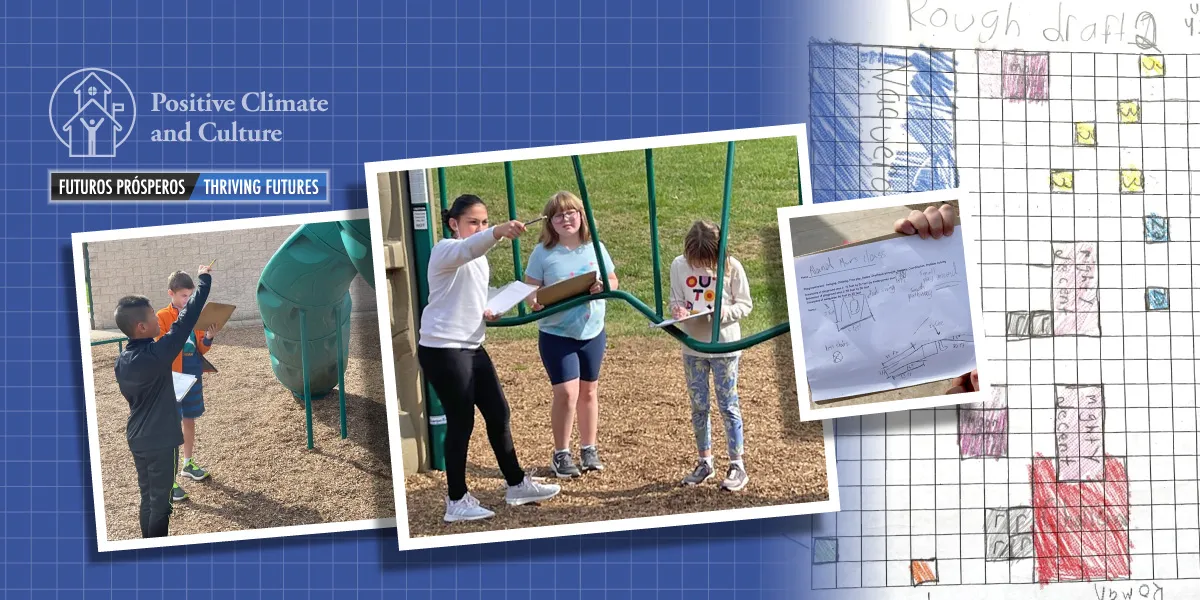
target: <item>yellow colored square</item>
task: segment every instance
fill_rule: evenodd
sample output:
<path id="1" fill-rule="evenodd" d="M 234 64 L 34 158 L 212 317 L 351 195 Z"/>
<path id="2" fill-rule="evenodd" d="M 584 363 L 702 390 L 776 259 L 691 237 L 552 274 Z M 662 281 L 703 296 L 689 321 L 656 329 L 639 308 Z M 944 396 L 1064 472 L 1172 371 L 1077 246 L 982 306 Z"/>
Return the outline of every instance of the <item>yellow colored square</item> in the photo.
<path id="1" fill-rule="evenodd" d="M 1076 145 L 1089 146 L 1095 146 L 1097 142 L 1096 137 L 1096 127 L 1095 123 L 1085 122 L 1077 122 L 1075 125 L 1075 141 Z"/>
<path id="2" fill-rule="evenodd" d="M 1162 77 L 1164 74 L 1164 58 L 1160 55 L 1146 55 L 1141 57 L 1140 63 L 1142 76 L 1147 77 Z"/>
<path id="3" fill-rule="evenodd" d="M 1142 172 L 1136 168 L 1129 168 L 1127 169 L 1122 169 L 1120 173 L 1121 193 L 1143 193 L 1144 181 Z"/>
<path id="4" fill-rule="evenodd" d="M 1073 191 L 1073 171 L 1052 171 L 1051 176 L 1051 186 L 1053 192 L 1069 192 Z"/>
<path id="5" fill-rule="evenodd" d="M 1140 105 L 1137 101 L 1131 100 L 1118 102 L 1118 117 L 1119 123 L 1128 124 L 1140 122 Z"/>

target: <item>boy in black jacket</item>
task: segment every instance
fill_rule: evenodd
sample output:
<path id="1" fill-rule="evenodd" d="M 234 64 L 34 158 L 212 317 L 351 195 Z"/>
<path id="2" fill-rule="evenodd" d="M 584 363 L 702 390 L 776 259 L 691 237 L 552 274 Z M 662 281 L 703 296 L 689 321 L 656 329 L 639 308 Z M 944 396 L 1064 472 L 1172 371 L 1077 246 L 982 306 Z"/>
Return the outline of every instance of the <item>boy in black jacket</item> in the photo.
<path id="1" fill-rule="evenodd" d="M 122 394 L 131 406 L 127 427 L 127 441 L 136 465 L 141 496 L 140 521 L 143 538 L 167 537 L 171 505 L 171 493 L 178 467 L 178 448 L 183 442 L 181 419 L 174 391 L 172 364 L 195 327 L 209 293 L 212 279 L 210 266 L 201 266 L 198 271 L 197 288 L 169 331 L 156 342 L 160 329 L 156 314 L 148 298 L 141 296 L 127 296 L 119 301 L 115 313 L 116 326 L 130 339 L 115 365 L 115 375 Z"/>

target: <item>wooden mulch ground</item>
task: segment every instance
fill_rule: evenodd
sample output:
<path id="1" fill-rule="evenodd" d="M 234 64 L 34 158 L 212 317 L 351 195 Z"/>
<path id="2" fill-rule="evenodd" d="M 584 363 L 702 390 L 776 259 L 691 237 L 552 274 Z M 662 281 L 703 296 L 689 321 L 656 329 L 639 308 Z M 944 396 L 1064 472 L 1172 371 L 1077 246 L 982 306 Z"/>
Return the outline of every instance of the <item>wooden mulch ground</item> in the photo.
<path id="1" fill-rule="evenodd" d="M 747 350 L 740 361 L 739 392 L 744 424 L 745 459 L 750 481 L 743 491 L 731 493 L 718 490 L 726 464 L 725 437 L 715 398 L 712 402 L 712 440 L 718 476 L 696 489 L 679 486 L 694 465 L 696 453 L 679 344 L 666 336 L 610 338 L 600 381 L 600 451 L 607 470 L 572 480 L 556 480 L 548 470 L 553 447 L 550 424 L 551 387 L 539 359 L 535 340 L 487 342 L 511 406 L 514 441 L 523 467 L 563 485 L 563 493 L 540 506 L 508 507 L 504 502 L 504 485 L 478 412 L 468 460 L 468 485 L 482 504 L 498 513 L 492 520 L 448 524 L 443 523 L 445 484 L 443 472 L 419 473 L 405 478 L 410 533 L 413 537 L 497 530 L 820 501 L 828 498 L 822 423 L 800 423 L 789 335 Z M 572 446 L 578 461 L 578 431 Z"/>

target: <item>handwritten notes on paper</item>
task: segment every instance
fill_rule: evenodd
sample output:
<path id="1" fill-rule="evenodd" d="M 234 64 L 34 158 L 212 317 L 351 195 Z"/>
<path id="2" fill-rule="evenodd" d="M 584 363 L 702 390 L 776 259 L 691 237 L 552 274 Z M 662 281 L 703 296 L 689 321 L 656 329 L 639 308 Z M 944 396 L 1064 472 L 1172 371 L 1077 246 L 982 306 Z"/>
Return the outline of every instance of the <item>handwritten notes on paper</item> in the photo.
<path id="1" fill-rule="evenodd" d="M 814 402 L 899 388 L 955 377 L 974 370 L 976 363 L 962 236 L 923 240 L 916 236 L 906 236 L 795 258 L 795 269 L 807 376 Z"/>

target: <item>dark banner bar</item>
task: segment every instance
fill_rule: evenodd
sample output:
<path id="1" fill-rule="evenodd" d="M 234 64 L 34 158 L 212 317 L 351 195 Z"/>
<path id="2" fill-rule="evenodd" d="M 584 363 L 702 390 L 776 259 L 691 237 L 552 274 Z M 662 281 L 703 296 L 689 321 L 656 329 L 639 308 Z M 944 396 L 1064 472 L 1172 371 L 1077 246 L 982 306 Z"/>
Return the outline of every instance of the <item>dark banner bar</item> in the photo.
<path id="1" fill-rule="evenodd" d="M 50 178 L 50 202 L 97 201 L 187 201 L 191 196 L 201 173 L 112 173 L 52 172 Z"/>

